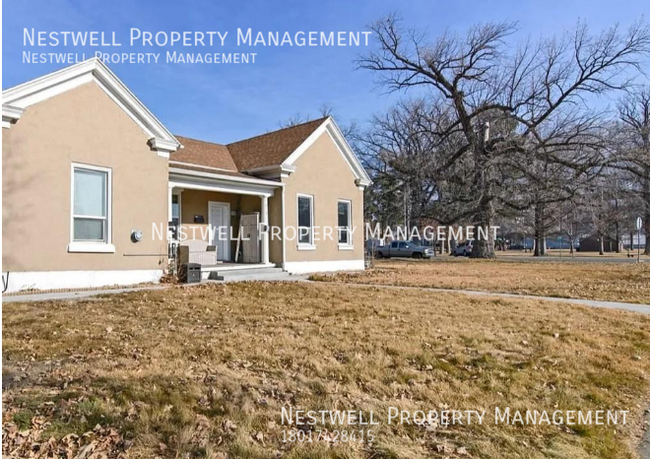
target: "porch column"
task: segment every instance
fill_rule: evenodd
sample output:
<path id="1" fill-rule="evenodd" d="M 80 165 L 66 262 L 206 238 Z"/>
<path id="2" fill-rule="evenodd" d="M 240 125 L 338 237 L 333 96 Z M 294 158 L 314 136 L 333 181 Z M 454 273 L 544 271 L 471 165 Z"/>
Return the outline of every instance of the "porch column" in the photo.
<path id="1" fill-rule="evenodd" d="M 173 187 L 170 185 L 168 185 L 168 214 L 167 223 L 171 222 L 173 213 L 172 208 L 172 203 Z"/>
<path id="2" fill-rule="evenodd" d="M 266 230 L 262 233 L 261 246 L 261 255 L 262 263 L 267 264 L 269 263 L 269 230 L 270 232 L 268 213 L 268 196 L 264 195 L 261 198 L 261 221 L 262 227 Z"/>
<path id="3" fill-rule="evenodd" d="M 173 187 L 170 185 L 168 185 L 168 216 L 167 221 L 165 227 L 167 228 L 167 232 L 168 242 L 175 238 L 172 237 L 173 233 L 172 231 L 173 231 L 169 226 L 172 219 L 173 212 L 172 209 L 172 203 Z"/>

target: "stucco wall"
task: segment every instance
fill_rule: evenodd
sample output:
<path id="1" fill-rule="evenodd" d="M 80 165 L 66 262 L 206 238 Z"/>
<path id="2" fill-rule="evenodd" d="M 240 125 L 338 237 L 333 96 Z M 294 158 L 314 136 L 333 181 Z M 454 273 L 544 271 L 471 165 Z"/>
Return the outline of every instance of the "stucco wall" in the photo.
<path id="1" fill-rule="evenodd" d="M 152 239 L 152 223 L 167 224 L 167 161 L 149 148 L 147 134 L 94 83 L 89 83 L 27 108 L 19 121 L 8 130 L 3 128 L 3 271 L 40 271 L 162 269 L 165 261 L 166 242 Z M 112 241 L 116 249 L 115 253 L 67 253 L 67 247 L 70 241 L 71 209 L 71 162 L 112 168 Z M 129 239 L 133 228 L 144 232 L 143 240 L 136 244 Z"/>
<path id="2" fill-rule="evenodd" d="M 314 225 L 320 228 L 320 240 L 315 240 L 316 250 L 298 250 L 297 237 L 286 241 L 286 262 L 311 261 L 360 260 L 364 258 L 363 191 L 355 185 L 355 176 L 328 133 L 324 133 L 316 141 L 295 163 L 297 170 L 284 180 L 285 186 L 285 221 L 287 226 L 297 227 L 297 194 L 313 195 L 314 215 Z M 356 229 L 353 236 L 353 250 L 343 250 L 339 248 L 335 229 L 332 239 L 323 239 L 323 226 L 337 227 L 338 213 L 337 204 L 339 199 L 350 200 L 352 204 L 352 224 Z M 287 236 L 292 236 L 290 231 Z"/>
<path id="3" fill-rule="evenodd" d="M 218 202 L 229 203 L 231 211 L 237 211 L 240 213 L 260 212 L 261 204 L 261 197 L 250 195 L 241 195 L 230 193 L 211 192 L 207 191 L 186 189 L 181 194 L 181 223 L 186 229 L 186 236 L 189 238 L 203 239 L 207 241 L 209 236 L 208 227 L 209 221 L 208 206 L 210 201 Z M 230 246 L 231 259 L 234 258 L 236 247 L 236 239 L 238 232 L 239 216 L 230 216 L 230 223 L 232 230 L 233 239 Z M 194 223 L 194 217 L 199 215 L 203 216 L 204 220 L 204 224 Z"/>

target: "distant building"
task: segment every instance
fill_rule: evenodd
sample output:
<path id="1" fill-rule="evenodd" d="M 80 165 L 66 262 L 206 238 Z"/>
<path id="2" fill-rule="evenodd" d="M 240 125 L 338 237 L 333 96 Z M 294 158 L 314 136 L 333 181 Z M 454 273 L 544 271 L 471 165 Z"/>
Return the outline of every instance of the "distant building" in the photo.
<path id="1" fill-rule="evenodd" d="M 596 233 L 587 237 L 580 239 L 578 251 L 583 252 L 599 252 L 601 247 L 601 243 L 600 239 Z M 615 239 L 608 236 L 604 236 L 603 247 L 603 252 L 616 252 L 618 243 Z"/>
<path id="2" fill-rule="evenodd" d="M 631 249 L 635 249 L 639 248 L 644 249 L 646 242 L 646 238 L 645 234 L 641 233 L 640 236 L 636 231 L 632 235 L 628 234 L 621 236 L 621 242 L 625 250 Z M 632 245 L 630 248 L 630 241 L 632 239 Z"/>

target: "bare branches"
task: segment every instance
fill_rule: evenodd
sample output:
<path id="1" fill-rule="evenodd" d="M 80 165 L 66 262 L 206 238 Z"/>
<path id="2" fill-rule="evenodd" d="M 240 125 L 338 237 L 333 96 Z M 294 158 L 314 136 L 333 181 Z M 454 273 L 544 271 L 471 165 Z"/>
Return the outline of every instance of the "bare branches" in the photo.
<path id="1" fill-rule="evenodd" d="M 428 43 L 413 31 L 405 32 L 400 28 L 400 21 L 392 15 L 370 26 L 379 42 L 379 50 L 361 59 L 358 64 L 362 68 L 380 72 L 380 82 L 392 90 L 399 90 L 421 85 L 431 85 L 448 98 L 453 99 L 456 93 L 462 90 L 460 82 L 488 82 L 490 74 L 500 57 L 505 38 L 516 30 L 513 23 L 489 24 L 473 27 L 464 39 L 448 32 L 432 43 Z"/>
<path id="2" fill-rule="evenodd" d="M 474 26 L 463 36 L 449 32 L 431 40 L 421 34 L 403 29 L 400 20 L 393 15 L 371 25 L 379 48 L 359 61 L 359 67 L 375 72 L 381 83 L 391 91 L 407 90 L 419 86 L 425 96 L 415 104 L 399 106 L 385 118 L 375 120 L 376 128 L 366 141 L 366 146 L 377 153 L 376 160 L 387 165 L 384 172 L 424 178 L 434 183 L 437 190 L 431 208 L 446 220 L 468 218 L 476 224 L 488 225 L 501 212 L 570 199 L 579 183 L 600 174 L 611 155 L 608 114 L 593 110 L 589 105 L 593 97 L 628 87 L 643 58 L 650 54 L 650 30 L 645 22 L 639 22 L 627 30 L 614 27 L 593 36 L 584 23 L 562 36 L 514 46 L 509 41 L 517 26 L 511 23 L 488 23 Z M 639 113 L 650 119 L 650 92 L 645 99 L 645 109 L 628 104 L 621 108 L 621 123 L 639 132 Z M 637 159 L 628 157 L 620 166 L 629 169 L 639 167 Z M 488 135 L 483 130 L 488 122 L 491 127 Z"/>
<path id="3" fill-rule="evenodd" d="M 638 88 L 636 92 L 629 93 L 618 103 L 619 122 L 616 133 L 616 148 L 611 159 L 611 166 L 623 172 L 629 183 L 629 193 L 635 197 L 635 207 L 637 215 L 641 214 L 645 223 L 646 242 L 645 253 L 650 255 L 650 87 Z"/>
<path id="4" fill-rule="evenodd" d="M 533 108 L 525 117 L 528 121 L 529 128 L 538 126 L 566 106 L 584 102 L 587 94 L 598 95 L 608 91 L 624 89 L 630 82 L 630 70 L 640 71 L 640 62 L 650 51 L 650 30 L 646 24 L 639 22 L 624 33 L 615 26 L 599 35 L 591 36 L 585 24 L 579 24 L 571 38 L 568 34 L 560 40 L 547 40 L 542 46 L 543 59 L 538 63 L 536 71 L 532 72 L 531 79 L 535 84 L 529 94 L 523 93 L 520 99 L 534 100 L 534 104 L 528 104 Z"/>

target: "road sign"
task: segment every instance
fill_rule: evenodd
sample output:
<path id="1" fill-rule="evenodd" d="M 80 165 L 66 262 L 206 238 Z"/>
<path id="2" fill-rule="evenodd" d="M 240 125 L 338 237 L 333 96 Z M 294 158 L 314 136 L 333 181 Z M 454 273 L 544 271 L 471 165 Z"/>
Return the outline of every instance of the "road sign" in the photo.
<path id="1" fill-rule="evenodd" d="M 635 228 L 637 231 L 641 229 L 642 227 L 642 219 L 641 217 L 637 217 L 635 224 Z"/>

